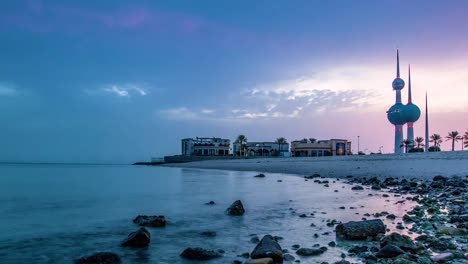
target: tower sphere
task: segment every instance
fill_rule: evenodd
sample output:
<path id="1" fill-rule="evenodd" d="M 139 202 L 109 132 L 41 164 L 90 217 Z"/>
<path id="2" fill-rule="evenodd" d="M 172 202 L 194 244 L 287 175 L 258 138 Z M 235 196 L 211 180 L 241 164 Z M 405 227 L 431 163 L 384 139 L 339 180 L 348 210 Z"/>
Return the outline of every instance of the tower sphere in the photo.
<path id="1" fill-rule="evenodd" d="M 404 88 L 405 84 L 405 83 L 402 78 L 397 77 L 397 79 L 396 77 L 392 83 L 392 86 L 394 90 L 402 90 Z"/>
<path id="2" fill-rule="evenodd" d="M 419 118 L 421 114 L 421 112 L 418 106 L 412 103 L 409 103 L 403 107 L 403 111 L 402 113 L 404 118 L 406 122 L 416 122 Z"/>
<path id="3" fill-rule="evenodd" d="M 404 117 L 403 113 L 404 105 L 400 103 L 397 103 L 390 107 L 390 108 L 387 112 L 387 117 L 390 122 L 394 125 L 402 125 L 406 123 L 405 117 Z"/>

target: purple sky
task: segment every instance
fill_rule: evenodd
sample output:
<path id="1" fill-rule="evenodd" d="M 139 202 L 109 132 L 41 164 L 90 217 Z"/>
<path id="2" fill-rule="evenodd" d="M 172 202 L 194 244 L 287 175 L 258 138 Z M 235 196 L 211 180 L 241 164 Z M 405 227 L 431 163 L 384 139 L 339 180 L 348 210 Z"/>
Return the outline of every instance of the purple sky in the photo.
<path id="1" fill-rule="evenodd" d="M 239 134 L 244 134 L 252 141 L 272 141 L 282 136 L 290 141 L 303 138 L 345 138 L 353 141 L 353 151 L 357 150 L 356 141 L 359 134 L 361 150 L 377 152 L 382 145 L 384 152 L 393 152 L 393 128 L 387 120 L 385 112 L 394 103 L 395 95 L 390 84 L 395 76 L 395 52 L 400 48 L 402 77 L 407 82 L 407 64 L 412 66 L 413 102 L 423 109 L 424 93 L 428 91 L 430 106 L 430 133 L 438 133 L 444 136 L 454 129 L 463 134 L 468 128 L 468 102 L 466 96 L 468 77 L 468 17 L 465 13 L 468 4 L 463 1 L 293 1 L 235 1 L 157 1 L 52 1 L 28 0 L 0 2 L 0 120 L 4 125 L 0 133 L 0 146 L 7 151 L 0 154 L 0 161 L 47 161 L 126 162 L 179 153 L 181 137 L 218 136 L 233 139 Z M 415 136 L 424 136 L 423 116 L 415 125 Z M 451 143 L 444 142 L 441 149 L 448 150 Z M 403 102 L 407 100 L 407 86 L 403 91 Z"/>

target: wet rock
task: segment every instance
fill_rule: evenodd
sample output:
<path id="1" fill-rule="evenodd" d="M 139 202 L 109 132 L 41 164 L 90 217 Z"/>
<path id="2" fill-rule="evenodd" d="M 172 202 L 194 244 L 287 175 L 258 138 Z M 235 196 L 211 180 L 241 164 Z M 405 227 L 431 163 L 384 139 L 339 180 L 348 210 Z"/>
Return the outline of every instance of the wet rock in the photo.
<path id="1" fill-rule="evenodd" d="M 95 254 L 77 259 L 74 264 L 120 264 L 121 262 L 120 256 L 116 254 L 111 252 L 100 252 Z"/>
<path id="2" fill-rule="evenodd" d="M 266 177 L 265 174 L 261 173 L 254 176 L 256 178 L 265 178 Z"/>
<path id="3" fill-rule="evenodd" d="M 250 258 L 250 253 L 248 252 L 246 252 L 242 254 L 239 256 L 245 258 Z"/>
<path id="4" fill-rule="evenodd" d="M 197 247 L 195 248 L 186 248 L 180 255 L 181 257 L 192 260 L 210 260 L 212 259 L 221 257 L 222 255 L 216 251 L 204 249 L 202 248 Z"/>
<path id="5" fill-rule="evenodd" d="M 380 243 L 381 248 L 383 248 L 387 245 L 393 245 L 398 247 L 404 251 L 409 251 L 413 253 L 416 253 L 417 247 L 410 237 L 396 233 L 393 233 L 389 235 L 385 237 L 384 237 Z"/>
<path id="6" fill-rule="evenodd" d="M 440 252 L 446 251 L 450 249 L 456 249 L 456 245 L 453 244 L 449 239 L 439 238 L 440 239 L 435 239 L 428 244 L 429 247 L 435 251 Z"/>
<path id="7" fill-rule="evenodd" d="M 281 247 L 274 239 L 271 235 L 265 235 L 260 241 L 254 249 L 251 254 L 251 258 L 253 259 L 266 258 L 272 258 L 275 263 L 281 263 L 283 259 L 283 256 L 282 258 L 283 253 Z"/>
<path id="8" fill-rule="evenodd" d="M 255 236 L 251 238 L 250 241 L 250 242 L 254 243 L 258 243 L 260 240 L 257 236 Z"/>
<path id="9" fill-rule="evenodd" d="M 362 186 L 358 185 L 354 186 L 350 189 L 355 190 L 364 190 L 364 188 Z"/>
<path id="10" fill-rule="evenodd" d="M 397 217 L 393 214 L 390 214 L 385 217 L 390 220 L 395 220 L 396 218 Z"/>
<path id="11" fill-rule="evenodd" d="M 331 247 L 335 247 L 336 246 L 336 242 L 332 241 L 327 244 Z"/>
<path id="12" fill-rule="evenodd" d="M 139 215 L 132 221 L 136 224 L 141 225 L 139 226 L 156 227 L 165 227 L 166 225 L 166 221 L 164 215 L 154 216 Z"/>
<path id="13" fill-rule="evenodd" d="M 348 250 L 349 254 L 350 253 L 358 254 L 361 253 L 368 251 L 368 247 L 366 246 L 355 246 Z"/>
<path id="14" fill-rule="evenodd" d="M 296 251 L 297 256 L 298 255 L 303 256 L 317 256 L 322 254 L 326 251 L 321 248 L 317 249 L 307 248 L 301 248 Z"/>
<path id="15" fill-rule="evenodd" d="M 283 256 L 283 260 L 286 261 L 294 261 L 295 259 L 295 257 L 290 254 L 284 254 Z"/>
<path id="16" fill-rule="evenodd" d="M 261 258 L 259 259 L 254 259 L 246 261 L 245 264 L 273 264 L 274 262 L 272 258 Z"/>
<path id="17" fill-rule="evenodd" d="M 217 233 L 215 231 L 205 231 L 200 234 L 203 236 L 209 237 L 213 237 L 217 236 Z"/>
<path id="18" fill-rule="evenodd" d="M 210 201 L 206 203 L 204 204 L 206 205 L 215 205 L 215 202 L 214 201 Z"/>
<path id="19" fill-rule="evenodd" d="M 433 181 L 441 181 L 446 182 L 448 180 L 447 177 L 441 176 L 442 175 L 438 175 L 434 177 L 433 176 Z"/>
<path id="20" fill-rule="evenodd" d="M 389 244 L 379 250 L 376 255 L 376 257 L 381 258 L 393 258 L 405 253 L 402 249 L 397 246 L 396 246 Z"/>
<path id="21" fill-rule="evenodd" d="M 151 236 L 149 232 L 146 228 L 142 227 L 138 231 L 130 233 L 127 238 L 122 242 L 121 246 L 127 247 L 140 248 L 148 247 L 148 246 L 150 242 Z"/>
<path id="22" fill-rule="evenodd" d="M 320 178 L 320 174 L 315 173 L 315 174 L 310 175 L 303 177 L 306 179 Z"/>
<path id="23" fill-rule="evenodd" d="M 241 201 L 239 200 L 237 200 L 226 210 L 227 214 L 228 214 L 232 216 L 242 216 L 245 212 L 245 210 Z"/>
<path id="24" fill-rule="evenodd" d="M 384 223 L 379 219 L 375 219 L 373 220 L 357 221 L 353 221 L 346 223 L 340 224 L 336 226 L 336 235 L 349 240 L 364 240 L 368 237 L 376 237 L 381 234 L 385 234 L 386 231 Z"/>
<path id="25" fill-rule="evenodd" d="M 431 257 L 431 260 L 437 263 L 446 263 L 448 261 L 453 259 L 454 257 L 453 253 L 449 253 L 444 253 L 437 255 Z"/>

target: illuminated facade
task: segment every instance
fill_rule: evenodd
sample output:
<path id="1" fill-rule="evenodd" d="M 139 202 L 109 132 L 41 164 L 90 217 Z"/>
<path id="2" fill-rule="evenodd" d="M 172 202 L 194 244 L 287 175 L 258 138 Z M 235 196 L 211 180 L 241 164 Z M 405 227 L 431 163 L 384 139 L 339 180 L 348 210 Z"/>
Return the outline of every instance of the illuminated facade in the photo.
<path id="1" fill-rule="evenodd" d="M 326 156 L 330 156 L 351 155 L 351 142 L 347 140 L 343 139 L 317 140 L 312 138 L 310 139 L 297 140 L 291 142 L 291 150 L 292 156 L 297 157 L 311 156 L 314 157 Z"/>

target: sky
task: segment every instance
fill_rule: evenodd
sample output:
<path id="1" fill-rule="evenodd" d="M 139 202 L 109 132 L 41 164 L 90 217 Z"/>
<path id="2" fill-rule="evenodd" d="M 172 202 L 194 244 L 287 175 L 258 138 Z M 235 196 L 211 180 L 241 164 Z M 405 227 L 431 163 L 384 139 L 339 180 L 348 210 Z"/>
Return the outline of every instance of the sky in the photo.
<path id="1" fill-rule="evenodd" d="M 218 1 L 130 1 L 110 0 L 104 1 L 7 0 L 0 3 L 0 161 L 39 162 L 98 162 L 123 163 L 148 160 L 152 157 L 179 154 L 181 150 L 180 139 L 188 137 L 221 137 L 233 140 L 240 134 L 245 134 L 249 141 L 272 141 L 281 136 L 289 141 L 305 138 L 329 139 L 342 138 L 352 141 L 353 151 L 357 152 L 357 137 L 360 137 L 360 150 L 367 152 L 393 152 L 394 128 L 386 119 L 386 111 L 395 101 L 395 93 L 390 86 L 396 74 L 396 49 L 400 49 L 401 77 L 407 82 L 407 67 L 411 64 L 413 102 L 423 110 L 421 118 L 415 125 L 415 136 L 424 136 L 424 96 L 427 91 L 429 99 L 430 134 L 437 133 L 443 136 L 454 130 L 464 133 L 468 128 L 468 15 L 468 2 L 451 0 L 445 1 L 337 1 Z M 441 149 L 450 150 L 451 142 L 444 142 Z M 402 91 L 404 103 L 407 99 L 407 85 Z"/>

